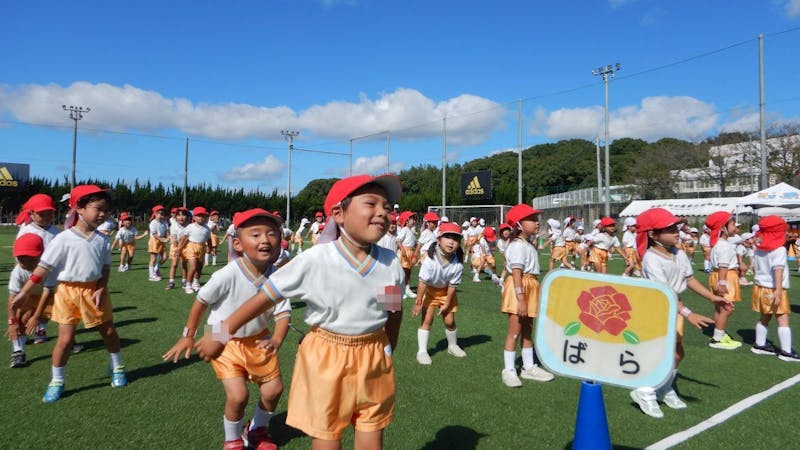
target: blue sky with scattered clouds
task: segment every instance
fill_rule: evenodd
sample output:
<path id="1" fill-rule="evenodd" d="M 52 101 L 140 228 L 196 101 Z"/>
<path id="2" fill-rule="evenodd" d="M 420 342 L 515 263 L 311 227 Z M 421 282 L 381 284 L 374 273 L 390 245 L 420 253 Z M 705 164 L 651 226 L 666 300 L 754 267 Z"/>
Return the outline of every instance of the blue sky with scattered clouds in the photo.
<path id="1" fill-rule="evenodd" d="M 182 184 L 185 141 L 189 137 L 189 182 L 286 192 L 289 155 L 280 130 L 298 130 L 291 166 L 292 193 L 298 192 L 310 179 L 344 176 L 351 170 L 355 173 L 395 171 L 419 165 L 441 166 L 443 151 L 448 161 L 461 162 L 518 147 L 519 99 L 522 103 L 522 146 L 571 138 L 592 139 L 603 131 L 603 85 L 591 69 L 619 62 L 622 67 L 610 84 L 611 136 L 655 140 L 664 137 L 698 140 L 722 131 L 753 130 L 758 124 L 758 33 L 764 33 L 767 122 L 797 121 L 800 117 L 800 58 L 800 0 L 687 1 L 625 0 L 540 2 L 522 1 L 470 2 L 448 0 L 391 2 L 387 0 L 145 1 L 134 2 L 5 2 L 0 20 L 3 68 L 0 77 L 0 161 L 31 164 L 31 175 L 62 179 L 71 171 L 72 123 L 61 104 L 91 107 L 79 124 L 77 178 L 133 179 Z"/>

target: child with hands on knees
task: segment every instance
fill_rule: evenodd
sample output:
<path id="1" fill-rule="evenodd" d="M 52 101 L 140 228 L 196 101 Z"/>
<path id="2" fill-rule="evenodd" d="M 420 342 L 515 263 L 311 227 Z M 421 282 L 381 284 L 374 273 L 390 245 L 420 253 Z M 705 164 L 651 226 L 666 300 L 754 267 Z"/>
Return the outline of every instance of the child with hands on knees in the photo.
<path id="1" fill-rule="evenodd" d="M 28 233 L 18 237 L 13 246 L 13 254 L 17 262 L 9 277 L 8 287 L 9 291 L 8 306 L 8 324 L 7 335 L 12 343 L 11 369 L 27 366 L 26 356 L 24 349 L 28 335 L 36 332 L 39 322 L 38 318 L 45 312 L 46 302 L 48 298 L 47 294 L 43 295 L 43 287 L 38 283 L 16 307 L 12 306 L 15 297 L 29 279 L 39 262 L 44 246 L 41 237 L 33 233 Z M 52 311 L 47 311 L 47 317 Z"/>
<path id="2" fill-rule="evenodd" d="M 111 387 L 123 387 L 128 384 L 120 352 L 120 340 L 113 323 L 112 305 L 107 287 L 111 257 L 109 237 L 96 231 L 97 226 L 103 223 L 111 206 L 112 192 L 94 185 L 79 185 L 72 189 L 69 201 L 70 209 L 65 226 L 65 231 L 57 235 L 45 249 L 35 270 L 23 287 L 13 299 L 12 307 L 17 307 L 40 282 L 55 268 L 61 268 L 56 289 L 52 318 L 58 324 L 58 338 L 52 353 L 52 379 L 43 397 L 45 403 L 57 402 L 64 390 L 65 370 L 77 324 L 82 320 L 86 328 L 97 328 L 110 355 L 112 374 Z"/>
<path id="3" fill-rule="evenodd" d="M 260 314 L 241 326 L 224 346 L 220 354 L 211 360 L 212 367 L 222 383 L 226 396 L 223 424 L 225 437 L 224 450 L 242 449 L 245 445 L 260 450 L 276 449 L 275 445 L 269 440 L 268 431 L 269 423 L 283 390 L 277 353 L 289 329 L 290 304 L 287 298 L 277 303 L 271 313 Z M 210 307 L 207 323 L 213 328 L 259 291 L 262 285 L 275 269 L 273 265 L 281 249 L 281 218 L 263 209 L 252 209 L 234 214 L 235 234 L 230 244 L 235 252 L 236 257 L 220 270 L 214 273 L 208 283 L 201 288 L 190 311 L 183 335 L 174 346 L 163 355 L 163 359 L 177 361 L 182 354 L 188 359 L 195 343 L 194 338 L 204 312 Z M 260 397 L 252 420 L 242 433 L 245 409 L 248 401 L 247 379 L 259 385 Z M 270 337 L 268 325 L 272 316 L 275 321 L 275 329 Z"/>
<path id="4" fill-rule="evenodd" d="M 680 240 L 678 225 L 681 221 L 664 208 L 651 208 L 637 217 L 636 248 L 642 262 L 643 277 L 666 284 L 679 296 L 688 288 L 710 301 L 719 309 L 732 310 L 734 305 L 728 300 L 712 292 L 694 278 L 691 263 L 685 253 L 677 248 Z M 641 387 L 630 392 L 630 396 L 643 412 L 651 417 L 658 418 L 664 417 L 657 401 L 661 401 L 674 410 L 688 407 L 678 396 L 673 387 L 677 373 L 677 367 L 684 357 L 683 334 L 683 325 L 684 319 L 699 329 L 714 322 L 711 318 L 693 312 L 686 307 L 679 298 L 676 330 L 675 369 L 663 385 L 659 387 Z"/>
<path id="5" fill-rule="evenodd" d="M 375 244 L 388 229 L 391 205 L 399 199 L 401 192 L 400 179 L 391 175 L 376 176 L 361 175 L 342 179 L 334 183 L 326 198 L 324 208 L 329 221 L 317 245 L 307 250 L 270 276 L 258 293 L 220 324 L 220 333 L 214 338 L 205 336 L 195 345 L 203 358 L 216 358 L 228 333 L 235 333 L 243 324 L 287 298 L 294 297 L 307 303 L 305 321 L 312 328 L 298 348 L 288 403 L 287 423 L 311 436 L 313 449 L 339 449 L 343 430 L 353 423 L 355 449 L 374 449 L 383 447 L 383 431 L 392 421 L 395 404 L 395 381 L 392 354 L 397 342 L 401 319 L 402 288 L 405 282 L 403 270 L 395 252 Z"/>
<path id="6" fill-rule="evenodd" d="M 419 273 L 418 296 L 412 311 L 412 316 L 417 316 L 420 312 L 424 311 L 417 334 L 418 342 L 418 352 L 416 358 L 421 365 L 430 365 L 432 361 L 428 353 L 427 348 L 431 325 L 434 319 L 435 309 L 439 308 L 438 315 L 442 317 L 446 329 L 445 333 L 448 344 L 448 353 L 456 357 L 465 357 L 466 353 L 457 345 L 457 331 L 454 314 L 458 309 L 458 301 L 456 295 L 456 288 L 460 284 L 463 271 L 463 257 L 460 242 L 462 234 L 459 225 L 452 223 L 444 223 L 439 226 L 438 239 L 428 247 L 428 255 L 423 261 Z"/>

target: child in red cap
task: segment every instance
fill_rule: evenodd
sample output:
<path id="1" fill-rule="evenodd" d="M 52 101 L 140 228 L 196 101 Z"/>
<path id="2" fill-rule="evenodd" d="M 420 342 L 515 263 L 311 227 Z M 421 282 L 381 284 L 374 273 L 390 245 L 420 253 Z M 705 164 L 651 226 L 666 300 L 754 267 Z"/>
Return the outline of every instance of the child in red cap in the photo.
<path id="1" fill-rule="evenodd" d="M 218 234 L 221 229 L 219 222 L 220 218 L 220 213 L 213 209 L 209 214 L 207 226 L 210 232 L 210 241 L 204 257 L 204 266 L 208 266 L 209 262 L 213 266 L 217 266 L 217 253 L 219 242 L 219 238 Z"/>
<path id="2" fill-rule="evenodd" d="M 708 216 L 705 225 L 711 230 L 709 235 L 711 250 L 710 256 L 711 266 L 711 272 L 708 279 L 709 287 L 714 293 L 734 302 L 740 302 L 741 296 L 739 278 L 739 259 L 733 245 L 728 241 L 728 237 L 735 235 L 736 223 L 733 214 L 727 211 L 718 211 Z M 726 333 L 725 329 L 732 311 L 725 308 L 717 307 L 714 315 L 715 325 L 713 335 L 709 342 L 709 347 L 717 349 L 734 350 L 740 347 L 742 343 L 733 339 Z"/>
<path id="3" fill-rule="evenodd" d="M 143 238 L 148 235 L 148 231 L 138 234 L 138 230 L 132 225 L 132 219 L 128 213 L 122 213 L 120 216 L 120 228 L 114 238 L 112 245 L 112 251 L 117 245 L 120 250 L 120 263 L 118 268 L 118 272 L 124 272 L 128 271 L 135 253 L 135 241 Z"/>
<path id="4" fill-rule="evenodd" d="M 416 264 L 420 247 L 416 237 L 415 227 L 417 215 L 411 211 L 404 211 L 399 216 L 397 220 L 398 230 L 397 234 L 398 250 L 400 258 L 400 262 L 405 274 L 406 284 L 404 291 L 404 298 L 416 298 L 417 294 L 413 292 L 410 286 L 412 267 Z"/>
<path id="5" fill-rule="evenodd" d="M 168 222 L 166 218 L 166 208 L 161 205 L 157 205 L 152 208 L 151 220 L 149 224 L 149 230 L 150 238 L 148 242 L 148 252 L 150 256 L 148 267 L 149 273 L 148 281 L 156 282 L 161 281 L 160 266 L 162 262 L 162 256 L 166 250 L 166 244 L 169 240 L 168 233 Z"/>
<path id="6" fill-rule="evenodd" d="M 169 280 L 165 289 L 170 290 L 176 288 L 175 278 L 178 267 L 180 267 L 182 277 L 181 288 L 186 289 L 187 261 L 183 256 L 179 241 L 180 234 L 189 223 L 189 211 L 184 207 L 175 208 L 175 217 L 171 219 L 168 233 L 170 242 L 169 251 L 170 264 L 169 275 Z"/>
<path id="7" fill-rule="evenodd" d="M 38 284 L 27 296 L 17 307 L 9 308 L 7 335 L 12 344 L 11 368 L 24 367 L 27 363 L 24 348 L 28 335 L 36 331 L 38 320 L 31 320 L 32 316 L 42 314 L 47 297 L 42 295 L 43 287 Z M 17 261 L 9 277 L 8 287 L 9 293 L 9 306 L 31 276 L 38 263 L 44 248 L 42 239 L 38 235 L 31 233 L 26 233 L 16 240 L 13 247 L 13 255 Z"/>
<path id="8" fill-rule="evenodd" d="M 205 207 L 199 206 L 194 208 L 192 212 L 193 218 L 193 222 L 186 226 L 180 233 L 178 237 L 178 247 L 182 253 L 187 262 L 187 281 L 184 289 L 187 294 L 194 294 L 200 290 L 200 277 L 202 273 L 203 261 L 207 246 L 210 245 L 210 237 L 211 233 L 206 224 L 209 214 Z"/>
<path id="9" fill-rule="evenodd" d="M 755 272 L 754 284 L 752 294 L 752 309 L 761 315 L 755 326 L 755 343 L 751 349 L 753 353 L 763 355 L 777 355 L 780 360 L 791 362 L 800 362 L 800 356 L 791 348 L 792 338 L 789 322 L 790 305 L 788 295 L 790 284 L 789 270 L 787 262 L 787 251 L 785 246 L 787 226 L 786 222 L 778 216 L 765 216 L 758 223 L 759 228 L 756 234 L 756 250 L 753 257 Z M 773 316 L 776 320 L 780 349 L 776 349 L 767 339 L 767 327 Z"/>
<path id="10" fill-rule="evenodd" d="M 375 245 L 388 228 L 391 205 L 399 199 L 401 189 L 399 179 L 391 175 L 376 176 L 361 175 L 338 180 L 328 193 L 324 208 L 329 221 L 317 244 L 294 258 L 292 262 L 274 273 L 261 287 L 261 291 L 225 320 L 220 327 L 234 334 L 243 324 L 287 298 L 297 298 L 307 302 L 305 321 L 312 328 L 298 348 L 288 403 L 287 425 L 300 429 L 312 437 L 312 448 L 341 448 L 342 432 L 353 423 L 357 448 L 380 448 L 383 443 L 383 431 L 392 421 L 395 403 L 395 381 L 392 354 L 397 342 L 401 318 L 401 291 L 405 277 L 395 252 Z M 222 348 L 221 344 L 205 337 L 198 344 L 198 353 L 205 358 L 214 358 Z"/>
<path id="11" fill-rule="evenodd" d="M 631 263 L 628 257 L 623 250 L 619 239 L 615 236 L 616 230 L 616 221 L 610 217 L 603 217 L 600 221 L 597 228 L 599 231 L 593 236 L 592 243 L 591 252 L 589 256 L 589 260 L 594 266 L 595 271 L 599 273 L 608 273 L 607 263 L 611 252 L 616 251 L 626 263 L 626 269 Z"/>
<path id="12" fill-rule="evenodd" d="M 270 440 L 268 434 L 269 423 L 283 390 L 277 353 L 288 331 L 291 307 L 288 299 L 284 299 L 268 314 L 261 314 L 243 325 L 225 345 L 220 355 L 210 362 L 224 388 L 226 399 L 223 423 L 225 438 L 224 449 L 243 449 L 245 445 L 253 449 L 268 450 L 277 448 Z M 183 331 L 183 337 L 162 356 L 163 360 L 177 362 L 181 355 L 189 359 L 194 343 L 194 337 L 206 310 L 210 308 L 206 327 L 219 327 L 219 323 L 258 292 L 261 285 L 276 269 L 273 265 L 281 249 L 281 218 L 272 213 L 258 208 L 236 213 L 233 218 L 234 234 L 231 243 L 235 258 L 224 267 L 213 274 L 210 280 L 199 290 Z M 248 402 L 248 379 L 258 385 L 260 394 L 253 418 L 242 433 L 245 409 Z M 269 323 L 274 319 L 275 331 L 270 335 Z"/>
<path id="13" fill-rule="evenodd" d="M 111 357 L 112 378 L 111 383 L 113 387 L 123 387 L 128 384 L 120 352 L 120 341 L 113 323 L 112 307 L 107 286 L 111 261 L 110 243 L 108 237 L 96 231 L 97 226 L 103 223 L 111 206 L 111 192 L 94 185 L 79 185 L 72 189 L 69 201 L 71 209 L 65 225 L 67 229 L 55 237 L 45 250 L 38 265 L 28 281 L 13 299 L 12 306 L 17 306 L 37 284 L 41 283 L 48 273 L 57 267 L 61 267 L 58 286 L 56 290 L 52 318 L 59 326 L 58 339 L 53 350 L 52 378 L 42 400 L 47 403 L 56 402 L 64 391 L 65 368 L 69 357 L 68 347 L 72 344 L 77 324 L 83 320 L 85 328 L 97 328 Z"/>

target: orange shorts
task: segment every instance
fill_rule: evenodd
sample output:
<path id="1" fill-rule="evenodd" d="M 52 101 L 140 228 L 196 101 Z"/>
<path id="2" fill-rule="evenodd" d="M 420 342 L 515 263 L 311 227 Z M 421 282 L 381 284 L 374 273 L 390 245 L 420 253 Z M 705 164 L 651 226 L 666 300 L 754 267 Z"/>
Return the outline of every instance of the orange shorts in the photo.
<path id="1" fill-rule="evenodd" d="M 565 246 L 554 246 L 552 249 L 551 259 L 554 260 L 561 260 L 567 256 L 567 251 Z"/>
<path id="2" fill-rule="evenodd" d="M 589 259 L 590 262 L 599 264 L 602 266 L 607 266 L 608 258 L 608 250 L 602 249 L 595 247 L 593 247 L 590 254 Z"/>
<path id="3" fill-rule="evenodd" d="M 318 234 L 312 233 L 311 235 L 311 239 L 312 245 L 316 245 L 318 241 Z"/>
<path id="4" fill-rule="evenodd" d="M 181 259 L 182 257 L 182 252 L 179 248 L 179 245 L 176 243 L 171 243 L 169 249 L 169 257 L 172 259 Z"/>
<path id="5" fill-rule="evenodd" d="M 280 377 L 279 361 L 277 353 L 269 353 L 264 349 L 257 347 L 256 341 L 262 339 L 269 334 L 269 330 L 265 330 L 262 334 L 245 338 L 232 338 L 225 346 L 219 357 L 210 361 L 218 379 L 245 378 L 257 384 L 262 384 Z"/>
<path id="6" fill-rule="evenodd" d="M 780 315 L 789 314 L 791 310 L 787 290 L 783 290 L 783 295 L 777 307 L 773 307 L 772 303 L 774 296 L 774 289 L 760 286 L 758 285 L 753 285 L 751 302 L 752 310 L 767 315 Z"/>
<path id="7" fill-rule="evenodd" d="M 428 286 L 424 294 L 424 297 L 422 301 L 423 309 L 434 308 L 441 308 L 444 304 L 446 302 L 448 287 L 436 288 Z M 458 302 L 457 295 L 454 295 L 452 305 L 451 303 L 450 312 L 458 312 Z"/>
<path id="8" fill-rule="evenodd" d="M 148 253 L 156 254 L 160 254 L 164 252 L 165 248 L 165 243 L 155 237 L 151 236 L 148 242 Z"/>
<path id="9" fill-rule="evenodd" d="M 565 243 L 565 247 L 568 255 L 570 255 L 575 254 L 577 250 L 577 246 L 575 241 L 568 241 Z"/>
<path id="10" fill-rule="evenodd" d="M 97 282 L 70 282 L 60 281 L 56 289 L 52 317 L 53 321 L 60 324 L 76 325 L 82 320 L 85 328 L 91 328 L 113 320 L 112 306 L 108 289 L 105 289 L 99 309 L 95 305 L 92 296 L 97 287 Z"/>
<path id="11" fill-rule="evenodd" d="M 133 243 L 121 243 L 120 246 L 120 252 L 124 248 L 129 255 L 133 255 L 135 252 L 135 242 Z"/>
<path id="12" fill-rule="evenodd" d="M 202 259 L 206 252 L 206 243 L 200 243 L 188 242 L 184 248 L 182 255 L 186 260 L 197 259 Z"/>
<path id="13" fill-rule="evenodd" d="M 739 280 L 739 273 L 738 269 L 729 269 L 726 278 L 728 283 L 727 287 L 728 293 L 722 297 L 726 299 L 735 302 L 741 301 L 741 294 Z M 718 295 L 722 295 L 716 290 L 716 286 L 719 279 L 719 274 L 718 270 L 713 270 L 709 275 L 708 280 L 709 286 L 711 291 Z"/>
<path id="14" fill-rule="evenodd" d="M 400 254 L 400 258 L 401 266 L 405 269 L 411 269 L 416 262 L 417 258 L 416 253 L 414 248 L 410 247 L 401 247 Z"/>
<path id="15" fill-rule="evenodd" d="M 219 236 L 216 234 L 212 232 L 210 235 L 211 247 L 215 248 L 218 247 L 219 243 Z"/>
<path id="16" fill-rule="evenodd" d="M 339 440 L 344 430 L 352 423 L 357 431 L 369 432 L 382 430 L 391 423 L 395 405 L 395 377 L 389 342 L 383 329 L 369 334 L 353 336 L 340 335 L 314 327 L 304 338 L 298 349 L 291 383 L 286 424 L 301 430 L 311 437 L 328 440 Z"/>
<path id="17" fill-rule="evenodd" d="M 537 277 L 532 274 L 523 274 L 522 279 L 522 286 L 528 309 L 527 313 L 527 317 L 537 317 L 538 313 L 539 299 L 539 283 Z M 517 306 L 518 302 L 513 281 L 513 276 L 509 276 L 505 279 L 501 303 L 501 312 L 517 315 Z"/>
<path id="18" fill-rule="evenodd" d="M 628 258 L 628 260 L 632 262 L 635 269 L 641 270 L 641 265 L 637 249 L 634 247 L 626 247 L 626 255 Z"/>
<path id="19" fill-rule="evenodd" d="M 475 270 L 479 270 L 483 268 L 485 264 L 486 260 L 485 257 L 472 257 L 470 261 L 471 261 L 471 268 Z"/>
<path id="20" fill-rule="evenodd" d="M 30 292 L 23 302 L 22 306 L 19 308 L 23 315 L 30 310 L 31 313 L 35 312 L 42 294 L 42 292 L 34 293 Z M 47 299 L 45 301 L 45 305 L 41 317 L 43 318 L 50 319 L 52 315 L 53 305 L 54 304 L 55 288 L 52 288 L 49 292 Z"/>

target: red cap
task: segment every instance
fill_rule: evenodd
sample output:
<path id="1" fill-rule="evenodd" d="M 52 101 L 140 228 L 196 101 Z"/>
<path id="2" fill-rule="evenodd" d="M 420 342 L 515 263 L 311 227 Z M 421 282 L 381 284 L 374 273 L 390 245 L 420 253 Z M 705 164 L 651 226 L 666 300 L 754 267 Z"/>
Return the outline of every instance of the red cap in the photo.
<path id="1" fill-rule="evenodd" d="M 284 250 L 288 250 L 289 246 L 289 245 L 288 241 L 284 240 L 282 240 L 281 243 L 281 248 Z"/>
<path id="2" fill-rule="evenodd" d="M 159 204 L 152 207 L 151 210 L 153 214 L 157 213 L 159 211 L 167 209 L 162 205 Z"/>
<path id="3" fill-rule="evenodd" d="M 758 231 L 756 235 L 757 241 L 757 249 L 764 251 L 771 251 L 784 245 L 786 240 L 786 230 L 788 227 L 787 223 L 778 216 L 772 215 L 763 217 L 758 223 L 759 227 Z"/>
<path id="4" fill-rule="evenodd" d="M 722 227 L 734 218 L 731 212 L 723 211 L 717 211 L 707 217 L 705 224 L 710 230 L 710 245 L 713 247 L 717 242 L 719 238 Z"/>
<path id="5" fill-rule="evenodd" d="M 405 226 L 407 222 L 411 217 L 415 217 L 416 215 L 414 212 L 410 211 L 403 211 L 399 216 L 397 220 L 397 222 L 399 226 Z"/>
<path id="6" fill-rule="evenodd" d="M 41 237 L 33 233 L 26 233 L 21 236 L 14 242 L 13 249 L 13 256 L 16 257 L 23 256 L 40 257 L 45 249 Z"/>
<path id="7" fill-rule="evenodd" d="M 219 215 L 219 212 L 216 210 L 212 210 L 210 213 L 210 215 Z"/>
<path id="8" fill-rule="evenodd" d="M 208 215 L 208 212 L 206 208 L 202 206 L 198 206 L 194 208 L 192 212 L 194 216 L 201 215 Z"/>
<path id="9" fill-rule="evenodd" d="M 177 213 L 178 209 L 177 207 L 172 207 L 170 211 L 171 213 L 172 214 L 173 214 Z"/>
<path id="10" fill-rule="evenodd" d="M 462 232 L 461 228 L 458 224 L 450 222 L 440 224 L 438 231 L 438 238 L 446 234 L 455 234 L 462 237 Z"/>
<path id="11" fill-rule="evenodd" d="M 437 222 L 441 219 L 440 218 L 437 213 L 430 211 L 432 212 L 428 212 L 423 215 L 423 221 L 432 222 Z"/>
<path id="12" fill-rule="evenodd" d="M 278 217 L 282 217 L 280 211 L 276 210 L 275 210 L 271 212 L 273 213 L 272 214 Z"/>
<path id="13" fill-rule="evenodd" d="M 402 191 L 401 184 L 399 178 L 393 175 L 381 175 L 373 177 L 369 175 L 358 175 L 342 179 L 333 184 L 325 200 L 324 209 L 325 213 L 330 217 L 333 207 L 339 204 L 357 190 L 366 184 L 373 183 L 382 187 L 387 193 L 389 203 L 396 203 L 400 198 Z"/>
<path id="14" fill-rule="evenodd" d="M 113 191 L 110 189 L 103 189 L 98 186 L 94 185 L 78 185 L 73 188 L 70 193 L 69 201 L 69 205 L 71 209 L 76 208 L 79 200 L 86 196 L 98 193 L 105 193 L 110 196 L 113 196 Z"/>
<path id="15" fill-rule="evenodd" d="M 127 213 L 122 213 L 120 216 L 119 220 L 122 221 L 128 220 L 131 219 L 130 215 Z"/>
<path id="16" fill-rule="evenodd" d="M 276 223 L 279 228 L 282 223 L 280 216 L 278 216 L 263 209 L 259 208 L 256 208 L 241 212 L 237 212 L 234 214 L 233 221 L 234 228 L 237 229 L 243 224 L 249 220 L 256 217 L 264 217 L 268 218 L 272 220 Z"/>
<path id="17" fill-rule="evenodd" d="M 319 211 L 318 210 L 315 214 L 315 218 L 320 217 L 324 217 L 324 216 L 323 212 Z"/>
<path id="18" fill-rule="evenodd" d="M 485 227 L 483 231 L 484 236 L 488 242 L 494 242 L 496 239 L 496 233 L 493 227 Z"/>
<path id="19" fill-rule="evenodd" d="M 599 225 L 602 227 L 614 226 L 616 225 L 616 221 L 611 217 L 606 216 L 602 218 Z"/>
<path id="20" fill-rule="evenodd" d="M 505 229 L 511 230 L 513 228 L 507 223 L 501 223 L 498 228 L 500 232 L 501 231 Z"/>
<path id="21" fill-rule="evenodd" d="M 640 258 L 643 258 L 647 248 L 648 241 L 647 232 L 654 230 L 659 230 L 667 228 L 680 222 L 680 219 L 676 217 L 670 212 L 663 208 L 652 208 L 645 211 L 636 218 L 636 242 L 637 248 Z"/>
<path id="22" fill-rule="evenodd" d="M 184 212 L 188 214 L 189 212 L 190 211 L 186 208 L 182 206 L 180 207 L 175 208 L 176 212 L 176 214 L 180 212 Z"/>
<path id="23" fill-rule="evenodd" d="M 527 204 L 518 204 L 511 208 L 506 214 L 506 223 L 513 228 L 522 220 L 528 217 L 541 213 L 542 211 L 534 209 L 533 207 Z"/>
<path id="24" fill-rule="evenodd" d="M 23 206 L 23 209 L 27 210 L 31 210 L 35 212 L 40 212 L 50 210 L 54 211 L 56 210 L 54 201 L 49 195 L 45 194 L 35 194 L 26 201 Z"/>
<path id="25" fill-rule="evenodd" d="M 318 232 L 322 232 L 325 229 L 326 225 L 325 223 L 320 223 L 318 227 Z"/>

